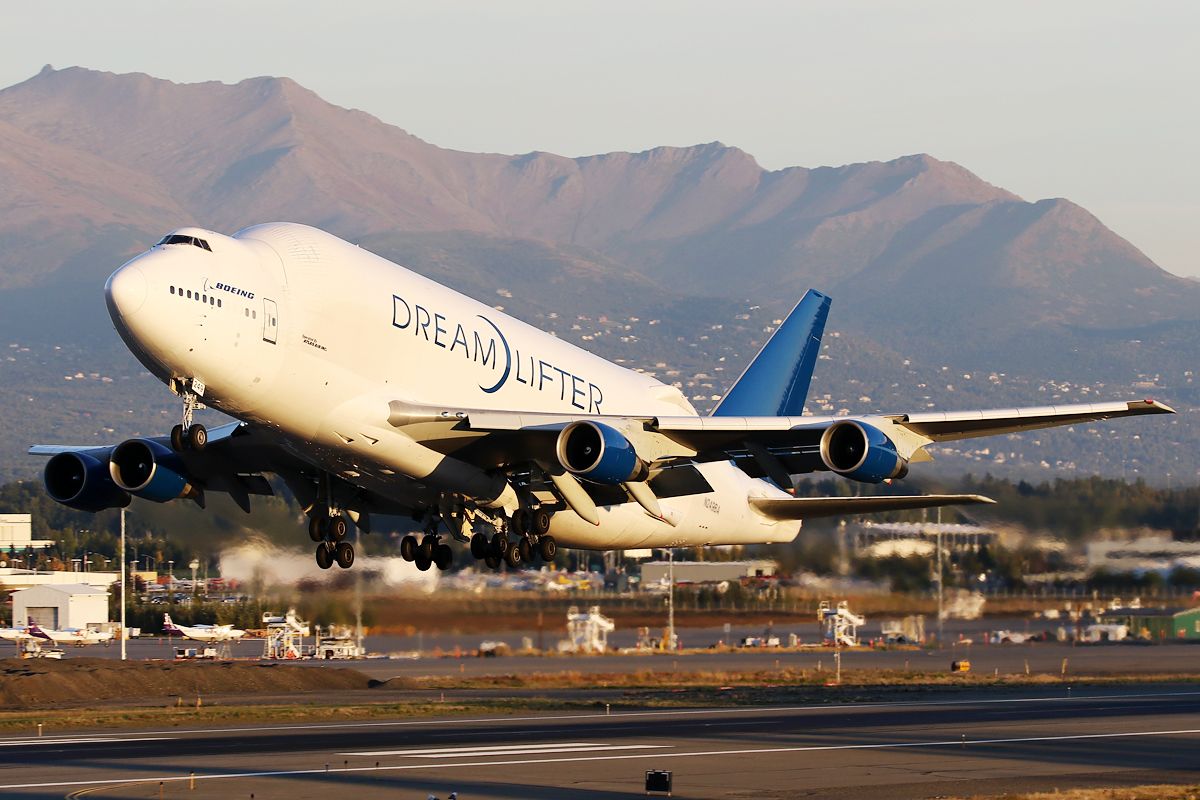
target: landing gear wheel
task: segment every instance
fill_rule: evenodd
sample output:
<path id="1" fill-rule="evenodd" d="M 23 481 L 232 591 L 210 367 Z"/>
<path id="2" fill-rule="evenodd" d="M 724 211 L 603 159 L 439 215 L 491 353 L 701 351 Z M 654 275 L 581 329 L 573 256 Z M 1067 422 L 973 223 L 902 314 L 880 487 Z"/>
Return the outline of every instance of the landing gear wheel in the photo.
<path id="1" fill-rule="evenodd" d="M 509 544 L 505 554 L 505 561 L 510 567 L 515 569 L 521 567 L 523 560 L 521 552 L 520 543 L 513 542 Z"/>
<path id="2" fill-rule="evenodd" d="M 206 447 L 208 439 L 207 431 L 203 425 L 197 424 L 193 424 L 186 430 L 186 443 L 188 448 L 194 451 L 201 451 Z"/>
<path id="3" fill-rule="evenodd" d="M 548 510 L 542 509 L 537 509 L 530 514 L 530 533 L 540 536 L 547 534 L 550 528 L 551 518 L 551 514 Z"/>
<path id="4" fill-rule="evenodd" d="M 418 550 L 414 560 L 417 567 L 420 571 L 428 571 L 432 564 L 431 559 L 425 557 L 422 551 Z"/>
<path id="5" fill-rule="evenodd" d="M 510 528 L 511 532 L 518 536 L 523 536 L 527 531 L 528 527 L 527 522 L 529 518 L 525 509 L 518 509 L 513 515 L 510 522 Z"/>
<path id="6" fill-rule="evenodd" d="M 500 557 L 493 554 L 488 554 L 484 559 L 486 566 L 494 570 L 499 568 L 501 561 Z"/>
<path id="7" fill-rule="evenodd" d="M 453 551 L 449 545 L 443 543 L 438 545 L 434 549 L 434 555 L 433 562 L 441 572 L 449 569 L 453 562 Z"/>
<path id="8" fill-rule="evenodd" d="M 411 562 L 415 559 L 418 549 L 418 542 L 414 535 L 409 534 L 403 537 L 400 543 L 400 554 L 403 560 Z"/>
<path id="9" fill-rule="evenodd" d="M 506 534 L 502 532 L 498 532 L 492 537 L 491 544 L 491 551 L 498 557 L 503 557 L 507 550 L 508 546 L 508 538 Z"/>
<path id="10" fill-rule="evenodd" d="M 315 542 L 321 542 L 324 538 L 324 534 L 322 530 L 322 519 L 318 516 L 314 516 L 310 518 L 308 526 L 308 531 L 311 539 Z"/>
<path id="11" fill-rule="evenodd" d="M 534 550 L 528 538 L 522 538 L 518 544 L 521 557 L 524 562 L 532 562 L 534 553 Z"/>
<path id="12" fill-rule="evenodd" d="M 552 561 L 557 551 L 557 546 L 553 537 L 549 536 L 544 536 L 539 540 L 538 547 L 539 553 L 544 561 Z"/>
<path id="13" fill-rule="evenodd" d="M 338 543 L 333 549 L 333 556 L 339 566 L 344 569 L 350 568 L 354 562 L 355 558 L 355 552 L 353 547 L 350 543 L 342 541 Z"/>
<path id="14" fill-rule="evenodd" d="M 432 563 L 437 545 L 437 540 L 432 536 L 427 535 L 422 540 L 417 551 L 420 557 L 426 561 Z"/>
<path id="15" fill-rule="evenodd" d="M 483 558 L 487 555 L 489 544 L 487 537 L 481 533 L 475 533 L 470 540 L 470 551 L 473 557 L 477 560 Z"/>
<path id="16" fill-rule="evenodd" d="M 321 569 L 326 570 L 332 566 L 334 559 L 334 554 L 332 549 L 327 542 L 321 541 L 316 548 L 316 563 Z"/>
<path id="17" fill-rule="evenodd" d="M 172 449 L 176 452 L 182 452 L 185 448 L 184 428 L 181 424 L 177 424 L 171 429 L 170 438 L 170 442 Z"/>
<path id="18" fill-rule="evenodd" d="M 328 536 L 334 542 L 339 542 L 346 536 L 348 528 L 345 518 L 340 515 L 329 518 L 326 528 Z"/>

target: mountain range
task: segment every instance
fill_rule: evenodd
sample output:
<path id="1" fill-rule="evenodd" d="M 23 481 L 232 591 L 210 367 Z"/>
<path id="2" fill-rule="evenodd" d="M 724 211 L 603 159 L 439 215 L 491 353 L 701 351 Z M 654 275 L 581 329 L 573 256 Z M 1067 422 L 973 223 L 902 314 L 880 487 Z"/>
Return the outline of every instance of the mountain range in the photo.
<path id="1" fill-rule="evenodd" d="M 173 228 L 191 223 L 227 232 L 268 220 L 314 224 L 609 356 L 684 383 L 698 406 L 707 408 L 804 290 L 814 286 L 835 297 L 832 330 L 813 391 L 830 394 L 819 405 L 885 411 L 1017 402 L 1075 401 L 1153 392 L 1187 410 L 1195 402 L 1200 283 L 1169 274 L 1079 206 L 1063 198 L 1028 202 L 954 164 L 922 154 L 845 166 L 764 170 L 746 152 L 718 143 L 571 158 L 540 152 L 516 155 L 459 152 L 438 147 L 360 111 L 338 108 L 287 78 L 255 78 L 236 83 L 178 84 L 142 75 L 47 67 L 29 80 L 0 91 L 0 333 L 12 351 L 0 365 L 0 475 L 25 474 L 36 464 L 16 456 L 29 436 L 105 437 L 158 430 L 174 407 L 122 349 L 105 315 L 100 287 L 111 270 Z M 1185 414 L 1168 424 L 1121 426 L 1149 437 L 1135 474 L 1196 472 L 1198 443 Z M 1074 456 L 1048 468 L 1114 471 L 1122 455 L 1068 445 Z"/>

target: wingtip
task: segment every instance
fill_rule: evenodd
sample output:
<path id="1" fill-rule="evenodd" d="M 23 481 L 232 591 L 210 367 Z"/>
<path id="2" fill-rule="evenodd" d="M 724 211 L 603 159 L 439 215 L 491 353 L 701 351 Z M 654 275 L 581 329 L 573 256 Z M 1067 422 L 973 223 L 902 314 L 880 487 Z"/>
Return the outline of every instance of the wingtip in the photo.
<path id="1" fill-rule="evenodd" d="M 1145 409 L 1151 413 L 1156 413 L 1173 414 L 1177 413 L 1174 408 L 1166 404 L 1151 398 L 1146 398 L 1141 401 L 1132 401 L 1128 404 L 1131 411 L 1132 410 L 1139 407 Z"/>

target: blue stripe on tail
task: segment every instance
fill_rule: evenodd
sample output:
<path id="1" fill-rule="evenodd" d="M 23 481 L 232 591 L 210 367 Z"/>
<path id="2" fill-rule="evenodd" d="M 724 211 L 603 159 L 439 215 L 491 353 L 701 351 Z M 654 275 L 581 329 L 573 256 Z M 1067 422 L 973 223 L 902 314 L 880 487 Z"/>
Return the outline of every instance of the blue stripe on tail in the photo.
<path id="1" fill-rule="evenodd" d="M 771 337 L 712 413 L 713 416 L 798 416 L 802 413 L 818 355 L 831 301 L 830 297 L 810 289 Z"/>

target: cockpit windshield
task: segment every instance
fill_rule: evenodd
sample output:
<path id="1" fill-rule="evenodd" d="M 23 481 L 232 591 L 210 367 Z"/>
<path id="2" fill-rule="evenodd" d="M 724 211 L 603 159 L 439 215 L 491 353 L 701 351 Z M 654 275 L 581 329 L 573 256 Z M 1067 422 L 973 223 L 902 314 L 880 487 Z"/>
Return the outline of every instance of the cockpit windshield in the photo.
<path id="1" fill-rule="evenodd" d="M 159 241 L 155 246 L 181 244 L 195 246 L 205 250 L 211 252 L 211 248 L 206 240 L 194 236 L 178 234 L 169 234 Z"/>

